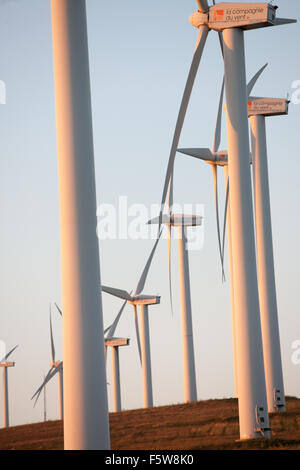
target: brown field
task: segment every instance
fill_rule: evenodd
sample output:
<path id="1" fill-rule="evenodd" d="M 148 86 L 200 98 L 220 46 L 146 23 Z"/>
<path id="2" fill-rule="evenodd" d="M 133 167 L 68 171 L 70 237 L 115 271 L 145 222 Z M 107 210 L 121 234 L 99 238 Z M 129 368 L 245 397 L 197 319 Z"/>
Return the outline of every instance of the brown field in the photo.
<path id="1" fill-rule="evenodd" d="M 171 450 L 187 450 L 208 449 L 212 450 L 231 449 L 243 449 L 300 450 L 300 399 L 289 397 L 287 401 L 287 413 L 271 415 L 272 439 L 266 440 L 235 442 L 239 439 L 237 399 L 231 399 L 200 401 L 194 403 L 125 411 L 110 414 L 111 448 L 115 450 Z M 56 450 L 63 449 L 63 427 L 60 421 L 49 421 L 47 422 L 14 427 L 0 430 L 0 450 Z"/>

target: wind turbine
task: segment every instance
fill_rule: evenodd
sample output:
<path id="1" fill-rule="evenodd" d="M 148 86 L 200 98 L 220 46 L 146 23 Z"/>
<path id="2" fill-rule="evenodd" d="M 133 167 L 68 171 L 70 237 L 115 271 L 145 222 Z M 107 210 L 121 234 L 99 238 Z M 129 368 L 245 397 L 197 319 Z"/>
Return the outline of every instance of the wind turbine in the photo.
<path id="1" fill-rule="evenodd" d="M 177 227 L 178 233 L 178 249 L 179 271 L 180 286 L 181 306 L 182 345 L 183 361 L 184 393 L 184 402 L 190 402 L 197 401 L 197 392 L 195 366 L 192 317 L 189 265 L 189 260 L 187 244 L 187 227 L 192 226 L 198 226 L 202 224 L 202 217 L 182 214 L 164 214 L 161 219 L 162 223 L 166 225 L 168 230 L 171 227 Z M 147 224 L 159 224 L 160 217 L 149 220 Z"/>
<path id="2" fill-rule="evenodd" d="M 149 326 L 148 309 L 149 305 L 155 305 L 160 303 L 160 296 L 146 295 L 142 294 L 151 264 L 161 233 L 161 231 L 152 249 L 136 288 L 133 295 L 124 290 L 106 286 L 102 286 L 102 291 L 127 301 L 133 306 L 135 324 L 139 354 L 142 367 L 144 408 L 153 407 L 152 376 L 151 365 L 150 342 Z M 141 332 L 141 338 L 139 332 L 137 309 L 138 305 L 140 308 Z"/>
<path id="3" fill-rule="evenodd" d="M 8 385 L 8 368 L 13 367 L 15 366 L 15 362 L 10 362 L 6 360 L 10 357 L 9 356 L 15 351 L 15 349 L 19 346 L 17 345 L 4 356 L 0 361 L 0 367 L 2 368 L 3 372 L 3 417 L 4 423 L 3 427 L 5 428 L 9 427 L 9 406 Z"/>
<path id="4" fill-rule="evenodd" d="M 120 378 L 119 349 L 119 347 L 129 345 L 129 338 L 124 338 L 114 337 L 114 333 L 120 318 L 124 309 L 126 305 L 127 301 L 125 301 L 122 306 L 120 310 L 113 323 L 107 328 L 104 331 L 105 358 L 107 358 L 107 351 L 108 347 L 111 347 L 112 353 L 112 370 L 113 378 L 112 376 L 113 388 L 113 411 L 121 411 L 121 401 Z M 55 302 L 55 305 L 61 316 L 62 316 L 62 311 Z"/>
<path id="5" fill-rule="evenodd" d="M 63 310 L 64 403 L 64 446 L 66 450 L 106 450 L 110 448 L 109 424 L 104 346 L 103 329 L 103 316 L 102 309 L 99 249 L 97 234 L 96 197 L 92 119 L 86 8 L 86 0 L 51 0 L 52 35 L 54 70 L 59 188 L 62 286 Z"/>
<path id="6" fill-rule="evenodd" d="M 243 30 L 229 27 L 223 30 L 227 116 L 228 156 L 230 189 L 229 196 L 230 200 L 232 245 L 234 272 L 236 324 L 239 410 L 240 422 L 240 439 L 262 437 L 270 437 L 269 420 L 268 416 L 261 330 L 255 250 L 254 227 L 251 184 L 249 139 L 244 48 L 244 35 Z M 270 17 L 270 25 L 275 19 L 275 10 L 273 6 L 265 4 L 265 11 Z"/>
<path id="7" fill-rule="evenodd" d="M 228 150 L 219 150 L 221 140 L 222 120 L 222 113 L 224 93 L 224 79 L 223 81 L 219 101 L 217 116 L 212 149 L 206 148 L 185 148 L 176 150 L 180 153 L 199 159 L 213 167 L 214 196 L 216 211 L 217 226 L 219 249 L 223 274 L 224 272 L 224 255 L 225 227 L 226 217 L 227 215 L 228 250 L 230 278 L 230 292 L 231 304 L 232 326 L 233 352 L 234 368 L 234 382 L 235 396 L 238 396 L 237 362 L 235 320 L 234 297 L 234 282 L 233 275 L 232 252 L 231 227 L 230 222 L 230 207 L 228 203 L 229 182 L 228 177 Z M 226 199 L 222 244 L 221 241 L 219 217 L 218 188 L 218 167 L 224 168 L 225 194 Z M 247 85 L 247 95 L 249 96 L 255 84 L 267 65 L 266 63 L 252 78 Z"/>
<path id="8" fill-rule="evenodd" d="M 120 376 L 119 349 L 119 347 L 125 346 L 129 346 L 129 338 L 122 338 L 114 336 L 117 325 L 125 307 L 127 303 L 127 300 L 125 300 L 120 310 L 113 323 L 104 331 L 105 347 L 105 354 L 107 354 L 107 348 L 110 347 L 112 354 L 112 377 L 113 399 L 113 411 L 116 412 L 121 411 L 121 399 Z"/>
<path id="9" fill-rule="evenodd" d="M 56 362 L 55 355 L 55 348 L 53 334 L 51 312 L 51 305 L 50 308 L 50 332 L 51 354 L 51 359 L 50 368 L 43 382 L 40 387 L 39 387 L 31 398 L 31 400 L 35 398 L 34 407 L 38 400 L 41 393 L 45 387 L 48 382 L 58 373 L 58 381 L 59 403 L 59 420 L 63 420 L 64 416 L 63 395 L 63 362 L 59 360 Z"/>
<path id="10" fill-rule="evenodd" d="M 207 0 L 197 0 L 199 10 L 191 16 L 190 21 L 199 31 L 197 44 L 182 101 L 177 121 L 169 159 L 162 199 L 162 211 L 172 175 L 176 151 L 188 103 L 197 71 L 209 30 L 213 29 L 222 34 L 225 71 L 225 79 L 227 110 L 227 123 L 229 174 L 231 183 L 230 198 L 232 233 L 232 245 L 234 272 L 236 290 L 235 294 L 235 308 L 238 313 L 236 325 L 237 329 L 237 345 L 239 388 L 239 415 L 241 439 L 264 437 L 270 437 L 269 419 L 268 417 L 261 332 L 255 250 L 253 210 L 252 201 L 251 178 L 249 162 L 250 156 L 247 108 L 244 42 L 244 30 L 273 26 L 295 22 L 295 20 L 281 19 L 276 18 L 276 7 L 267 3 L 220 3 L 209 8 Z"/>
<path id="11" fill-rule="evenodd" d="M 209 6 L 207 0 L 197 0 L 198 10 L 192 14 L 189 20 L 191 24 L 198 29 L 198 35 L 192 60 L 178 114 L 170 152 L 162 198 L 162 207 L 165 204 L 173 168 L 176 153 L 187 109 L 194 83 L 206 43 L 209 31 L 213 30 L 218 33 L 223 53 L 223 47 L 222 32 L 226 29 L 232 29 L 243 30 L 279 25 L 296 22 L 295 20 L 276 18 L 276 7 L 266 3 L 250 3 L 222 2 L 218 4 L 213 0 L 213 6 Z M 231 14 L 234 8 L 235 17 Z M 230 9 L 230 14 L 227 13 Z M 247 10 L 247 15 L 244 14 Z"/>
<path id="12" fill-rule="evenodd" d="M 267 396 L 268 412 L 285 411 L 285 403 L 278 319 L 274 266 L 271 219 L 266 140 L 265 118 L 269 116 L 288 115 L 288 100 L 279 98 L 261 98 L 248 97 L 248 114 L 251 124 L 252 150 L 251 163 L 253 163 L 253 172 L 257 252 L 258 280 L 260 307 L 260 313 Z M 230 203 L 227 211 L 225 207 L 225 218 L 227 213 L 228 244 L 233 322 L 233 334 L 235 370 L 236 370 L 235 331 L 234 296 L 234 280 L 232 263 L 231 242 Z M 228 200 L 228 156 L 224 150 L 224 155 L 215 157 L 215 164 L 224 167 L 225 185 L 227 187 L 226 208 Z M 205 152 L 209 149 L 181 149 L 180 152 L 205 160 Z M 248 85 L 248 96 L 267 63 L 253 78 Z M 235 385 L 236 395 L 238 395 L 238 378 L 235 372 Z M 224 233 L 223 235 L 223 254 L 224 252 Z"/>
<path id="13" fill-rule="evenodd" d="M 251 97 L 248 101 L 248 113 L 250 120 L 252 151 L 252 162 L 256 229 L 257 261 L 261 319 L 266 381 L 268 408 L 269 412 L 285 411 L 285 400 L 280 341 L 274 264 L 270 200 L 266 131 L 266 117 L 287 115 L 289 100 L 277 98 L 259 98 Z"/>

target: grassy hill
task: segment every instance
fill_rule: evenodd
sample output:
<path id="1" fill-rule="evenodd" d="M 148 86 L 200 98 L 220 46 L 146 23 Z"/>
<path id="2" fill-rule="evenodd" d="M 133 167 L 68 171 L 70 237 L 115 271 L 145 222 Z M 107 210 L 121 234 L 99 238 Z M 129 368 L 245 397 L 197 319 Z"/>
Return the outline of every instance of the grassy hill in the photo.
<path id="1" fill-rule="evenodd" d="M 257 440 L 242 442 L 236 442 L 239 437 L 238 414 L 237 399 L 210 400 L 192 403 L 125 411 L 110 414 L 111 449 L 139 450 L 185 450 L 208 449 L 216 450 L 225 449 L 277 449 L 300 450 L 300 399 L 289 397 L 287 401 L 287 413 L 270 415 L 272 434 L 272 440 Z M 0 450 L 31 450 L 48 450 L 63 449 L 63 426 L 61 421 L 50 421 L 40 423 L 14 427 L 0 430 Z"/>

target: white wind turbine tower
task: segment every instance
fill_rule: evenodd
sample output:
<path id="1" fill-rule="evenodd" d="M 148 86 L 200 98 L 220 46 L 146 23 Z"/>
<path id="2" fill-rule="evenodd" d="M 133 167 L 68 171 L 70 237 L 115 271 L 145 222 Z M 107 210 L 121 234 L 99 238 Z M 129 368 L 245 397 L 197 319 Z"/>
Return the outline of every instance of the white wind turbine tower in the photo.
<path id="1" fill-rule="evenodd" d="M 178 249 L 179 271 L 181 306 L 181 319 L 182 341 L 183 365 L 184 389 L 184 402 L 190 402 L 197 401 L 197 391 L 195 367 L 192 318 L 190 284 L 189 261 L 187 242 L 187 227 L 192 226 L 200 226 L 202 223 L 202 217 L 182 214 L 164 214 L 161 219 L 161 223 L 165 224 L 168 228 L 173 227 L 177 227 L 178 233 Z M 147 224 L 159 224 L 160 217 L 149 220 Z"/>
<path id="2" fill-rule="evenodd" d="M 252 160 L 256 230 L 257 261 L 259 288 L 259 294 L 265 369 L 268 406 L 268 412 L 285 411 L 285 400 L 280 343 L 275 276 L 272 233 L 267 151 L 266 130 L 266 117 L 288 115 L 288 100 L 277 98 L 255 98 L 251 97 L 248 101 L 248 114 L 250 118 L 252 153 Z"/>
<path id="3" fill-rule="evenodd" d="M 233 275 L 232 252 L 231 227 L 230 222 L 230 207 L 228 203 L 229 188 L 228 171 L 228 150 L 219 150 L 221 140 L 222 120 L 222 112 L 224 92 L 224 80 L 223 82 L 219 102 L 213 144 L 212 149 L 206 148 L 191 148 L 177 149 L 178 152 L 201 160 L 210 165 L 214 168 L 213 174 L 214 178 L 214 196 L 216 211 L 218 237 L 220 256 L 222 265 L 223 277 L 224 279 L 224 249 L 225 235 L 226 215 L 228 221 L 227 225 L 228 243 L 229 270 L 231 307 L 232 325 L 233 356 L 234 366 L 234 382 L 235 396 L 238 396 L 237 362 L 236 341 L 235 315 L 234 302 L 234 282 Z M 225 197 L 226 197 L 222 244 L 221 243 L 219 216 L 218 189 L 218 167 L 224 167 Z M 266 63 L 253 77 L 247 85 L 247 95 L 249 96 L 255 84 L 267 65 Z"/>
<path id="4" fill-rule="evenodd" d="M 53 334 L 51 312 L 51 306 L 50 309 L 50 332 L 51 354 L 51 359 L 50 368 L 43 382 L 40 387 L 39 387 L 31 398 L 31 400 L 35 398 L 34 407 L 38 400 L 41 393 L 46 386 L 47 383 L 58 373 L 58 384 L 59 406 L 59 420 L 63 420 L 64 416 L 63 395 L 63 362 L 55 359 L 55 348 Z"/>
<path id="5" fill-rule="evenodd" d="M 296 20 L 276 19 L 276 7 L 267 3 L 220 3 L 209 8 L 207 0 L 197 0 L 199 10 L 191 16 L 190 21 L 199 31 L 197 44 L 179 112 L 170 154 L 162 199 L 162 209 L 164 205 L 173 169 L 175 156 L 188 103 L 197 71 L 209 30 L 213 29 L 223 33 L 227 114 L 228 157 L 229 161 L 229 178 L 231 182 L 230 203 L 232 230 L 232 245 L 235 285 L 235 307 L 237 314 L 237 347 L 239 387 L 239 407 L 240 439 L 270 437 L 263 358 L 258 291 L 256 264 L 250 166 L 248 162 L 250 158 L 244 45 L 244 30 L 253 29 L 290 23 Z"/>
<path id="6" fill-rule="evenodd" d="M 105 347 L 105 353 L 107 356 L 107 348 L 110 347 L 112 354 L 112 377 L 113 399 L 113 411 L 116 412 L 121 411 L 121 397 L 120 374 L 119 347 L 125 346 L 129 346 L 129 338 L 115 337 L 114 334 L 120 318 L 125 307 L 127 303 L 127 300 L 125 300 L 120 310 L 113 323 L 104 331 Z"/>
<path id="7" fill-rule="evenodd" d="M 96 196 L 91 99 L 88 46 L 86 4 L 85 0 L 51 0 L 52 35 L 53 51 L 59 186 L 62 295 L 64 315 L 63 320 L 64 394 L 64 450 L 106 450 L 110 447 L 109 424 L 104 346 L 104 338 L 99 332 L 103 331 L 103 322 L 100 270 L 98 237 L 97 239 Z"/>
<path id="8" fill-rule="evenodd" d="M 142 294 L 150 267 L 161 233 L 161 231 L 156 241 L 148 259 L 133 295 L 124 290 L 114 288 L 105 286 L 102 286 L 102 291 L 127 301 L 133 306 L 138 348 L 142 367 L 143 385 L 144 408 L 153 407 L 152 375 L 151 366 L 150 341 L 148 310 L 149 305 L 155 305 L 160 303 L 160 296 L 146 295 Z M 140 338 L 137 311 L 137 306 L 140 307 L 141 336 Z"/>
<path id="9" fill-rule="evenodd" d="M 9 404 L 8 383 L 8 368 L 13 367 L 15 366 L 15 362 L 10 362 L 6 360 L 10 357 L 9 356 L 15 351 L 15 349 L 19 346 L 17 345 L 4 356 L 0 361 L 0 367 L 2 368 L 3 372 L 3 420 L 4 422 L 3 427 L 5 428 L 9 427 Z"/>

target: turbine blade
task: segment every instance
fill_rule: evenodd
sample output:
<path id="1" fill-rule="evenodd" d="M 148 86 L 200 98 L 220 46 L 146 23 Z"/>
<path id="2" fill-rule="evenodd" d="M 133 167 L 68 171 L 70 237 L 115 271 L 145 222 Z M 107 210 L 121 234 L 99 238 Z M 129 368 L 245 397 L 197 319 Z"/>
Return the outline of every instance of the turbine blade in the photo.
<path id="1" fill-rule="evenodd" d="M 170 180 L 174 164 L 175 157 L 187 109 L 193 86 L 203 52 L 205 46 L 208 33 L 208 27 L 200 27 L 195 52 L 192 61 L 184 91 L 175 128 L 175 130 L 171 147 L 163 191 L 162 197 L 160 218 L 162 213 L 165 203 Z M 207 1 L 199 3 L 199 9 L 207 8 Z M 158 230 L 160 230 L 161 223 L 160 221 Z"/>
<path id="2" fill-rule="evenodd" d="M 216 124 L 214 138 L 213 143 L 212 152 L 215 153 L 218 151 L 220 145 L 221 137 L 222 116 L 223 99 L 224 95 L 225 78 L 223 76 L 223 79 L 220 96 Z"/>
<path id="3" fill-rule="evenodd" d="M 166 227 L 167 228 L 168 246 L 168 263 L 169 285 L 169 291 L 171 310 L 172 315 L 173 317 L 173 312 L 172 291 L 171 270 L 171 243 L 172 227 L 169 223 Z M 173 168 L 171 175 L 169 189 L 169 203 L 168 212 L 170 220 L 171 220 L 172 216 L 173 196 L 173 188 L 174 182 L 173 184 L 174 172 L 174 165 Z"/>
<path id="4" fill-rule="evenodd" d="M 52 362 L 54 365 L 55 361 L 55 349 L 53 335 L 52 325 L 51 310 L 51 304 L 50 306 L 50 332 L 51 348 L 51 352 Z"/>
<path id="5" fill-rule="evenodd" d="M 112 326 L 112 324 L 110 325 L 105 329 L 103 333 L 104 333 L 104 335 L 107 333 Z"/>
<path id="6" fill-rule="evenodd" d="M 60 364 L 52 370 L 51 374 L 49 374 L 48 379 L 45 379 L 43 383 L 39 389 L 34 404 L 34 408 L 42 391 L 46 385 L 56 374 L 61 368 Z"/>
<path id="7" fill-rule="evenodd" d="M 224 60 L 224 47 L 223 36 L 221 31 L 219 31 L 218 34 L 220 46 L 223 58 Z"/>
<path id="8" fill-rule="evenodd" d="M 168 234 L 168 264 L 169 284 L 169 293 L 171 309 L 172 317 L 173 315 L 173 310 L 172 291 L 172 281 L 171 272 L 172 274 L 171 267 L 171 241 L 172 229 L 171 225 L 166 225 L 167 230 Z"/>
<path id="9" fill-rule="evenodd" d="M 207 0 L 197 0 L 198 7 L 200 12 L 204 12 L 208 11 L 208 4 Z"/>
<path id="10" fill-rule="evenodd" d="M 109 329 L 108 333 L 107 338 L 109 338 L 113 337 L 114 334 L 119 321 L 125 307 L 127 303 L 127 300 L 125 300 L 122 306 L 113 323 Z"/>
<path id="11" fill-rule="evenodd" d="M 228 210 L 229 194 L 229 179 L 228 177 L 226 188 L 226 195 L 225 202 L 224 215 L 223 230 L 222 249 L 222 256 L 224 262 L 225 256 L 225 246 L 226 230 L 226 226 L 228 214 Z"/>
<path id="12" fill-rule="evenodd" d="M 275 21 L 275 25 L 273 26 L 278 26 L 287 24 L 296 23 L 297 23 L 297 20 L 295 19 L 280 18 L 276 18 Z"/>
<path id="13" fill-rule="evenodd" d="M 7 353 L 0 361 L 1 362 L 5 362 L 8 358 L 15 350 L 18 346 L 17 344 L 16 346 Z"/>
<path id="14" fill-rule="evenodd" d="M 267 66 L 268 64 L 267 62 L 253 77 L 250 81 L 247 86 L 247 97 L 249 98 L 250 95 L 258 79 Z"/>
<path id="15" fill-rule="evenodd" d="M 34 405 L 34 407 L 36 403 L 41 392 L 43 388 L 46 384 L 48 382 L 48 378 L 50 375 L 53 369 L 53 367 L 51 367 L 48 372 L 41 386 L 39 387 L 38 388 L 31 398 L 31 400 L 35 398 L 36 396 L 36 399 Z"/>
<path id="16" fill-rule="evenodd" d="M 155 251 L 161 236 L 162 231 L 160 230 L 159 236 L 156 240 L 154 245 L 151 251 L 148 259 L 145 266 L 134 293 L 134 296 L 139 294 L 143 291 L 148 274 L 151 264 Z"/>
<path id="17" fill-rule="evenodd" d="M 225 278 L 223 260 L 222 251 L 221 240 L 220 231 L 219 214 L 218 193 L 218 172 L 217 174 L 218 169 L 217 165 L 212 165 L 213 176 L 214 190 L 214 195 L 216 212 L 217 232 L 218 237 L 219 251 L 222 269 L 222 280 L 226 279 Z"/>
<path id="18" fill-rule="evenodd" d="M 214 156 L 210 149 L 206 148 L 185 148 L 181 149 L 176 150 L 183 154 L 184 154 L 206 161 L 214 161 Z"/>
<path id="19" fill-rule="evenodd" d="M 133 299 L 127 291 L 102 285 L 102 291 L 122 299 L 124 300 L 128 300 L 129 301 Z"/>
<path id="20" fill-rule="evenodd" d="M 133 305 L 134 311 L 134 315 L 135 325 L 137 341 L 139 356 L 141 365 L 142 363 L 141 347 L 139 331 L 138 317 L 137 313 L 137 309 L 136 305 Z"/>
<path id="21" fill-rule="evenodd" d="M 62 368 L 63 363 L 61 361 L 57 366 L 53 367 L 50 368 L 47 375 L 42 384 L 31 398 L 32 400 L 35 396 L 36 398 L 34 403 L 34 407 L 35 406 L 41 393 L 43 389 L 46 385 Z"/>
<path id="22" fill-rule="evenodd" d="M 57 309 L 61 316 L 62 316 L 62 311 L 55 302 L 55 305 Z"/>
<path id="23" fill-rule="evenodd" d="M 171 174 L 169 188 L 168 208 L 168 212 L 171 217 L 172 211 L 173 201 L 173 197 L 174 181 L 174 165 Z"/>
<path id="24" fill-rule="evenodd" d="M 155 300 L 160 299 L 160 295 L 139 295 L 138 298 L 138 300 L 148 300 L 157 301 Z"/>

